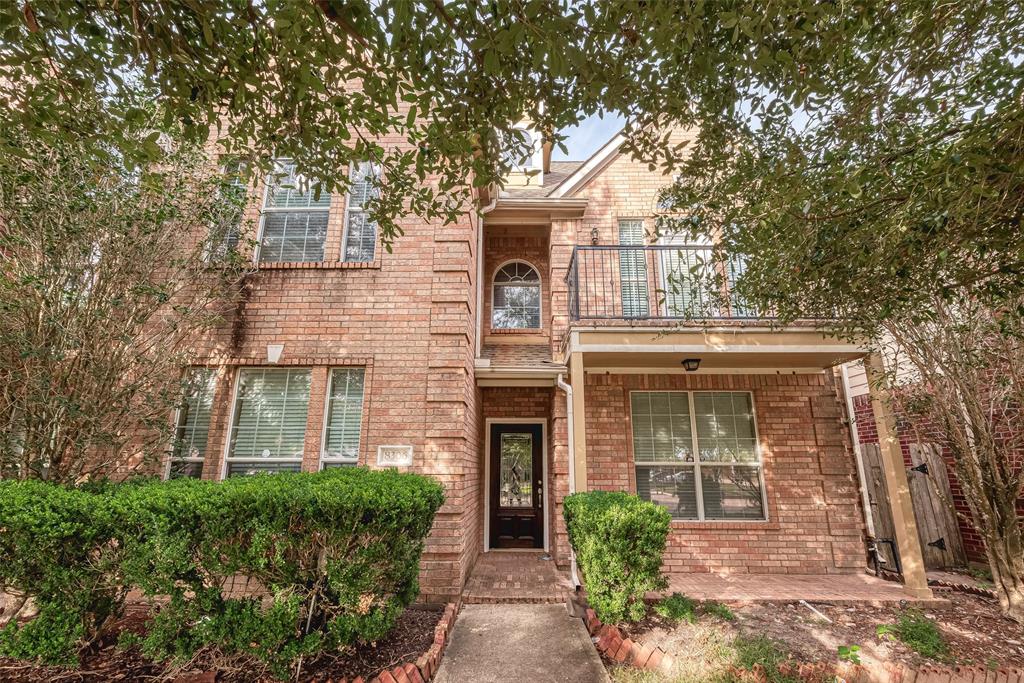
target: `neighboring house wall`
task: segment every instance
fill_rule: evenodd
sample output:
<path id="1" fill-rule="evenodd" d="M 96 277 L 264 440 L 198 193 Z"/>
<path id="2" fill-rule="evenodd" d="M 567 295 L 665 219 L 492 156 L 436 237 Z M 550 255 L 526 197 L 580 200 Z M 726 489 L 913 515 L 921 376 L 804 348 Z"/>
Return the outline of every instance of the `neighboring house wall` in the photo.
<path id="1" fill-rule="evenodd" d="M 711 390 L 752 393 L 767 500 L 767 521 L 673 521 L 665 561 L 666 570 L 680 572 L 757 573 L 851 573 L 861 571 L 866 563 L 862 515 L 859 504 L 855 466 L 848 447 L 847 435 L 830 373 L 786 375 L 632 375 L 587 375 L 587 404 L 588 484 L 597 489 L 636 491 L 629 391 L 688 391 Z"/>

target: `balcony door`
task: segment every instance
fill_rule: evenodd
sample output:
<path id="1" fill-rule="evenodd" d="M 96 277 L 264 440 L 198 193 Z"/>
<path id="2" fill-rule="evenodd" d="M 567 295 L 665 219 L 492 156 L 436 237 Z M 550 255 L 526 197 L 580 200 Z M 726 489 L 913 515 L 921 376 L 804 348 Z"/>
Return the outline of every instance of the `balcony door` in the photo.
<path id="1" fill-rule="evenodd" d="M 544 524 L 543 427 L 541 423 L 519 424 L 491 423 L 489 427 L 490 458 L 489 469 L 489 544 L 489 548 L 544 548 Z"/>

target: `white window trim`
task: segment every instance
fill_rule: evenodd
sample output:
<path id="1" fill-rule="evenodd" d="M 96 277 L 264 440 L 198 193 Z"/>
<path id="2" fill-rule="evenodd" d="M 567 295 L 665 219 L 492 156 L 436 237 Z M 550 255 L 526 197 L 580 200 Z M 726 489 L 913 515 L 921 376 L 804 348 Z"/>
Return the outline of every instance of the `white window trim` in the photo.
<path id="1" fill-rule="evenodd" d="M 261 263 L 262 244 L 266 215 L 270 213 L 324 212 L 328 217 L 328 232 L 330 228 L 330 218 L 331 206 L 299 209 L 293 208 L 267 207 L 267 200 L 272 186 L 271 177 L 275 173 L 271 171 L 264 179 L 264 185 L 260 207 L 260 213 L 256 243 L 253 253 L 253 263 L 257 268 Z M 277 164 L 293 162 L 290 158 L 273 159 L 276 168 Z M 328 239 L 325 234 L 324 245 L 326 249 Z M 273 261 L 267 263 L 282 263 L 285 261 Z M 317 261 L 309 261 L 314 264 Z"/>
<path id="2" fill-rule="evenodd" d="M 491 297 L 490 304 L 491 319 L 488 324 L 491 330 L 499 329 L 502 330 L 535 330 L 539 332 L 544 331 L 543 278 L 540 269 L 535 266 L 530 262 L 524 259 L 508 259 L 497 266 L 493 271 L 491 277 Z M 537 274 L 538 278 L 537 285 L 539 290 L 538 303 L 538 313 L 539 325 L 535 327 L 494 328 L 494 315 L 496 310 L 495 301 L 495 291 L 497 284 L 495 281 L 497 275 L 504 267 L 515 263 L 523 264 L 529 267 Z"/>
<path id="3" fill-rule="evenodd" d="M 328 378 L 324 403 L 324 408 L 320 438 L 320 449 L 318 469 L 323 471 L 325 464 L 335 464 L 333 463 L 358 465 L 359 457 L 363 449 L 363 421 L 366 411 L 366 366 L 333 366 L 328 368 Z M 359 440 L 355 457 L 342 457 L 328 456 L 326 452 L 326 440 L 331 397 L 333 387 L 334 371 L 339 369 L 344 370 L 362 369 L 363 373 L 363 391 L 360 414 L 359 427 Z"/>
<path id="4" fill-rule="evenodd" d="M 672 518 L 672 523 L 698 523 L 721 524 L 745 523 L 762 524 L 770 521 L 761 444 L 758 428 L 757 409 L 752 391 L 721 389 L 702 390 L 684 389 L 652 390 L 637 389 L 628 391 L 630 423 L 630 445 L 634 477 L 634 494 L 638 493 L 635 477 L 637 466 L 644 467 L 653 466 L 694 467 L 695 494 L 698 514 L 697 519 Z M 674 461 L 655 461 L 638 463 L 633 445 L 633 425 L 632 397 L 634 393 L 687 393 L 690 419 L 692 450 L 694 459 L 693 463 Z M 754 433 L 755 447 L 757 458 L 756 462 L 701 462 L 699 454 L 694 396 L 699 393 L 746 393 L 750 398 Z M 702 467 L 723 467 L 733 467 L 738 466 L 757 467 L 759 476 L 763 517 L 755 519 L 705 519 L 702 481 L 700 476 Z"/>
<path id="5" fill-rule="evenodd" d="M 516 173 L 530 173 L 541 171 L 543 163 L 542 154 L 542 146 L 536 131 L 525 125 L 515 125 L 511 130 L 524 133 L 530 138 L 531 153 L 526 157 L 513 163 L 511 167 L 511 172 Z M 526 166 L 523 162 L 527 161 L 528 158 L 530 166 Z"/>
<path id="6" fill-rule="evenodd" d="M 379 225 L 377 227 L 377 233 L 374 246 L 374 257 L 369 261 L 347 261 L 347 249 L 349 234 L 350 211 L 351 187 L 344 196 L 342 235 L 339 261 L 345 263 L 372 263 L 376 261 L 379 255 L 378 244 L 380 240 Z M 350 162 L 348 173 L 348 177 L 351 178 L 354 172 L 355 162 Z M 380 166 L 374 162 L 370 161 L 371 166 L 378 172 L 380 171 Z M 365 209 L 358 209 L 364 212 Z"/>
<path id="7" fill-rule="evenodd" d="M 306 366 L 290 367 L 246 366 L 235 368 L 229 417 L 225 439 L 220 475 L 221 480 L 228 478 L 230 463 L 248 463 L 252 462 L 269 463 L 299 463 L 301 472 L 304 457 L 297 458 L 281 458 L 277 457 L 263 458 L 230 458 L 231 442 L 235 420 L 236 409 L 242 373 L 247 370 L 273 369 L 286 370 L 297 370 L 304 369 L 312 372 L 312 367 Z M 307 409 L 307 423 L 308 421 L 308 407 Z M 312 393 L 309 399 L 312 400 Z"/>

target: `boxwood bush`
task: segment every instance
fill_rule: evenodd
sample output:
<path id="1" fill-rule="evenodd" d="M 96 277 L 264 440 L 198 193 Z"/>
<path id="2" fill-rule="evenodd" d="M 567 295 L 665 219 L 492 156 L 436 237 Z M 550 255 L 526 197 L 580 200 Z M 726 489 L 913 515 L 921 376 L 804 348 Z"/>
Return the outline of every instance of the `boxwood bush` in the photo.
<path id="1" fill-rule="evenodd" d="M 644 597 L 648 591 L 664 589 L 667 585 L 661 566 L 671 519 L 668 510 L 627 493 L 596 491 L 574 494 L 566 498 L 563 509 L 570 540 L 582 572 L 589 602 L 601 620 L 610 623 L 641 620 L 647 612 Z"/>
<path id="2" fill-rule="evenodd" d="M 184 479 L 103 487 L 92 494 L 33 483 L 32 488 L 53 489 L 82 506 L 100 511 L 82 521 L 88 532 L 116 549 L 102 573 L 104 582 L 119 587 L 113 611 L 119 611 L 126 587 L 136 588 L 160 606 L 140 644 L 147 655 L 159 660 L 229 660 L 284 676 L 297 657 L 383 637 L 403 610 L 417 597 L 419 564 L 425 538 L 444 497 L 439 484 L 423 476 L 343 467 L 314 474 L 292 473 L 233 478 L 220 482 Z M 0 537 L 14 555 L 30 555 L 45 531 L 35 527 L 15 538 L 7 533 L 9 512 L 0 515 Z M 94 552 L 79 546 L 72 535 L 60 536 L 60 543 L 82 554 Z M 66 580 L 53 562 L 45 570 L 62 589 Z M 34 654 L 43 661 L 70 661 L 52 651 Z M 38 599 L 43 593 L 24 581 L 15 587 Z M 81 644 L 88 641 L 88 627 L 71 634 Z M 92 529 L 90 518 L 106 522 L 101 534 Z M 28 651 L 7 651 L 16 656 L 31 655 Z"/>

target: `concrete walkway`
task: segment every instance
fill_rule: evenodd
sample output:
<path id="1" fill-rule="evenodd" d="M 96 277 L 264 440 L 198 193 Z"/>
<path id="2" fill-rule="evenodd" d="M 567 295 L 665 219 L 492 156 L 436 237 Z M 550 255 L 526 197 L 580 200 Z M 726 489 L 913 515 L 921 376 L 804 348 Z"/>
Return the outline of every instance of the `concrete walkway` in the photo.
<path id="1" fill-rule="evenodd" d="M 581 620 L 569 615 L 564 604 L 484 604 L 464 606 L 458 616 L 435 681 L 442 683 L 504 683 L 509 681 L 571 683 L 606 683 L 610 680 Z"/>

